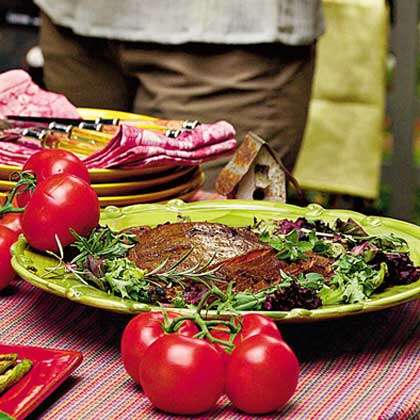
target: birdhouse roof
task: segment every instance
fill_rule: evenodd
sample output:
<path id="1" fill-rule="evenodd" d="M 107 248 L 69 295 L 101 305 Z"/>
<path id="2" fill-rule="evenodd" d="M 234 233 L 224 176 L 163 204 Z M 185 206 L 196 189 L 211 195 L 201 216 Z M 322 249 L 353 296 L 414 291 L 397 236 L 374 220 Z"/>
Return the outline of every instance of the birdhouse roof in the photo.
<path id="1" fill-rule="evenodd" d="M 220 194 L 226 196 L 230 195 L 233 192 L 245 175 L 250 169 L 261 150 L 265 148 L 273 157 L 275 161 L 279 164 L 281 170 L 284 171 L 284 167 L 277 153 L 273 151 L 267 142 L 253 132 L 248 132 L 245 137 L 243 142 L 238 148 L 232 158 L 220 173 L 216 181 L 216 191 Z"/>

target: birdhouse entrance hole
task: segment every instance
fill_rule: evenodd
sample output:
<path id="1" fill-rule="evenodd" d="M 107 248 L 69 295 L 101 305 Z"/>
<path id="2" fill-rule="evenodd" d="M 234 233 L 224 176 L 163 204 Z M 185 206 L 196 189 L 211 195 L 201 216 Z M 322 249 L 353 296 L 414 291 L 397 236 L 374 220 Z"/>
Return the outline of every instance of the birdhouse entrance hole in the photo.
<path id="1" fill-rule="evenodd" d="M 256 188 L 253 193 L 253 196 L 252 196 L 254 200 L 264 200 L 265 198 L 265 190 L 262 188 Z"/>

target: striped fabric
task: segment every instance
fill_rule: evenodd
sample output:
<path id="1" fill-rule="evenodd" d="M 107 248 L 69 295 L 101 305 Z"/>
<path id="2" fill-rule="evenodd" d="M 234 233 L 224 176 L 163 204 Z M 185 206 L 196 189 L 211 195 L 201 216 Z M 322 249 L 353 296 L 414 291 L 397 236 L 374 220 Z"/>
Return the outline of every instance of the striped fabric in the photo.
<path id="1" fill-rule="evenodd" d="M 298 390 L 290 403 L 279 413 L 263 418 L 308 419 L 402 419 L 415 418 L 420 400 L 420 379 L 418 351 L 419 338 L 418 317 L 420 301 L 376 313 L 352 318 L 314 324 L 281 326 L 282 332 L 286 339 L 296 351 L 302 363 L 302 368 Z M 31 345 L 65 349 L 75 349 L 83 352 L 84 362 L 75 372 L 34 414 L 34 418 L 51 419 L 160 419 L 173 418 L 153 409 L 140 390 L 126 374 L 121 363 L 118 349 L 121 332 L 128 318 L 87 307 L 47 294 L 21 281 L 15 283 L 12 292 L 1 294 L 0 343 Z M 249 418 L 237 412 L 223 399 L 209 416 L 214 419 L 240 419 Z"/>

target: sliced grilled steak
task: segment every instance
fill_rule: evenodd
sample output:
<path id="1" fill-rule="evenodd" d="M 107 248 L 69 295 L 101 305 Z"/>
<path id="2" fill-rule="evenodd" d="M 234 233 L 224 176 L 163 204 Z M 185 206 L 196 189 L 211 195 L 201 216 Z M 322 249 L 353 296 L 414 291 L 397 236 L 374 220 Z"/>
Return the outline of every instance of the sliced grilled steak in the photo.
<path id="1" fill-rule="evenodd" d="M 155 228 L 135 228 L 130 231 L 136 234 L 139 243 L 129 251 L 128 258 L 134 262 L 138 267 L 151 271 L 164 261 L 168 261 L 165 267 L 169 268 L 190 251 L 188 258 L 180 264 L 179 269 L 185 269 L 190 268 L 198 264 L 202 266 L 212 260 L 211 267 L 221 266 L 220 272 L 227 281 L 235 280 L 236 289 L 243 290 L 265 287 L 275 281 L 279 281 L 279 262 L 275 256 L 275 252 L 260 241 L 256 235 L 245 228 L 235 228 L 216 223 L 198 222 L 190 222 L 188 223 L 175 223 L 161 225 Z"/>
<path id="2" fill-rule="evenodd" d="M 281 280 L 279 275 L 281 263 L 277 258 L 274 249 L 265 247 L 247 252 L 247 253 L 225 261 L 220 268 L 220 272 L 223 277 L 235 281 L 235 291 L 244 291 L 246 290 L 255 292 L 268 287 L 273 283 Z"/>
<path id="3" fill-rule="evenodd" d="M 294 276 L 298 276 L 299 274 L 316 273 L 320 274 L 328 281 L 334 274 L 333 264 L 334 260 L 330 258 L 325 257 L 312 252 L 308 252 L 305 259 L 303 259 L 290 263 L 283 261 L 280 262 L 280 268 L 286 273 Z"/>

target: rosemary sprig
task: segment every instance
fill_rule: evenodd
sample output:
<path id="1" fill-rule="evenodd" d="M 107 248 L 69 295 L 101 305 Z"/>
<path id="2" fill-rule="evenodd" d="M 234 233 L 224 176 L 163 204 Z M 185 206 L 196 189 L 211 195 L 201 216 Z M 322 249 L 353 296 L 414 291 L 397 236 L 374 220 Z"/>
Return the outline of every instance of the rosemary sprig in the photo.
<path id="1" fill-rule="evenodd" d="M 89 237 L 83 237 L 73 230 L 71 233 L 77 240 L 70 246 L 79 250 L 79 254 L 72 260 L 72 263 L 77 264 L 80 262 L 84 262 L 88 257 L 101 258 L 116 258 L 125 256 L 129 249 L 133 247 L 137 242 L 136 235 L 126 232 L 115 233 L 107 226 L 94 229 Z"/>
<path id="2" fill-rule="evenodd" d="M 48 253 L 58 260 L 58 265 L 47 270 L 44 276 L 53 277 L 62 277 L 64 273 L 71 274 L 84 284 L 89 284 L 108 293 L 135 300 L 149 303 L 155 299 L 156 291 L 160 293 L 166 288 L 170 288 L 175 284 L 185 289 L 188 283 L 199 282 L 210 290 L 213 282 L 224 282 L 218 274 L 219 266 L 212 267 L 214 256 L 204 263 L 198 263 L 184 269 L 180 269 L 181 264 L 191 256 L 192 248 L 178 259 L 170 264 L 167 259 L 156 266 L 153 270 L 149 271 L 138 268 L 135 263 L 126 257 L 127 253 L 137 242 L 135 235 L 125 232 L 114 233 L 109 227 L 99 227 L 92 232 L 89 237 L 84 237 L 73 231 L 72 233 L 76 239 L 70 247 L 77 249 L 77 255 L 69 261 L 65 257 L 64 250 L 58 238 L 56 238 L 59 251 L 58 255 L 54 253 Z"/>
<path id="3" fill-rule="evenodd" d="M 214 255 L 204 264 L 198 263 L 188 268 L 179 270 L 178 268 L 182 263 L 188 259 L 193 251 L 192 248 L 168 268 L 164 269 L 168 262 L 168 258 L 157 266 L 154 270 L 145 273 L 144 277 L 146 280 L 162 282 L 169 286 L 173 283 L 176 283 L 185 288 L 185 281 L 197 281 L 203 283 L 209 290 L 212 286 L 207 282 L 226 282 L 217 274 L 221 266 L 219 265 L 213 268 L 209 269 L 214 261 Z"/>

